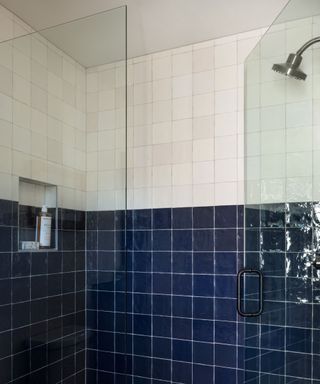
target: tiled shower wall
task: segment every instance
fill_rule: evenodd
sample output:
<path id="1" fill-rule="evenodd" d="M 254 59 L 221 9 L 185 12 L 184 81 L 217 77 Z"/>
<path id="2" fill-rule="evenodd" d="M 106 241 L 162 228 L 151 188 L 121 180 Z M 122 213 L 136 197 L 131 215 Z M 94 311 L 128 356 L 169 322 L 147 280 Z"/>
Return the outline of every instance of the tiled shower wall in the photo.
<path id="1" fill-rule="evenodd" d="M 59 207 L 85 210 L 85 172 L 86 168 L 85 117 L 85 69 L 37 33 L 30 34 L 33 30 L 4 8 L 0 7 L 1 30 L 0 35 L 0 133 L 1 137 L 0 156 L 0 198 L 18 201 L 18 177 L 30 178 L 58 186 Z"/>
<path id="2" fill-rule="evenodd" d="M 243 203 L 243 115 L 244 60 L 260 38 L 263 31 L 259 30 L 140 57 L 128 60 L 128 207 L 133 209 L 194 206 L 225 205 Z M 112 192 L 117 192 L 117 171 L 120 167 L 119 163 L 109 169 L 111 164 L 115 164 L 114 155 L 122 140 L 118 138 L 118 147 L 115 138 L 115 130 L 121 99 L 121 63 L 90 69 L 87 78 L 87 94 L 88 114 L 87 129 L 88 205 L 89 209 L 107 210 L 114 207 L 122 210 L 123 206 L 116 204 Z M 101 178 L 108 179 L 109 194 L 105 194 Z M 104 138 L 108 138 L 109 148 L 103 142 Z"/>
<path id="3" fill-rule="evenodd" d="M 241 326 L 236 311 L 236 274 L 239 267 L 243 238 L 243 206 L 196 207 L 131 210 L 127 211 L 127 253 L 123 248 L 123 211 L 88 212 L 87 222 L 88 234 L 88 256 L 87 260 L 88 304 L 87 320 L 88 338 L 88 383 L 104 382 L 123 383 L 126 372 L 132 383 L 229 383 L 240 383 L 242 362 L 238 348 L 241 343 Z"/>
<path id="4" fill-rule="evenodd" d="M 0 288 L 1 292 L 0 303 L 0 384 L 13 383 L 17 384 L 28 383 L 84 383 L 85 373 L 85 211 L 59 210 L 58 236 L 59 240 L 59 250 L 54 252 L 35 252 L 31 253 L 18 251 L 18 203 L 6 200 L 0 200 Z M 20 211 L 20 220 L 34 228 L 34 223 L 30 222 L 31 216 Z"/>

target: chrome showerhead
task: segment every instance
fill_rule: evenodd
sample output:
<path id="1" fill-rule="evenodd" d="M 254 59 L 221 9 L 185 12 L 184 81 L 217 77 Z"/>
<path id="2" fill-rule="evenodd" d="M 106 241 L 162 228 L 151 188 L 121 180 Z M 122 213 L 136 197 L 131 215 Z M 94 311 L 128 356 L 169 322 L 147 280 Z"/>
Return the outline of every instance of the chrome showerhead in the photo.
<path id="1" fill-rule="evenodd" d="M 296 78 L 294 79 L 301 80 L 305 80 L 308 76 L 299 68 L 302 61 L 302 57 L 299 53 L 293 54 L 293 53 L 288 56 L 286 63 L 278 64 L 274 64 L 272 68 L 275 71 L 286 76 Z"/>

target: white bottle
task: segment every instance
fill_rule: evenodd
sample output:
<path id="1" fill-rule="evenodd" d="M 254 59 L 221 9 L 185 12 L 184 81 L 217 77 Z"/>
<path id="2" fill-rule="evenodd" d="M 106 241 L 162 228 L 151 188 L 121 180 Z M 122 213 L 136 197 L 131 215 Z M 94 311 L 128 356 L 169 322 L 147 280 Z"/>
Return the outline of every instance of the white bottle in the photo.
<path id="1" fill-rule="evenodd" d="M 39 248 L 50 248 L 51 242 L 51 233 L 52 217 L 48 212 L 47 206 L 44 205 L 41 211 L 37 217 L 36 239 L 37 242 L 39 242 Z"/>

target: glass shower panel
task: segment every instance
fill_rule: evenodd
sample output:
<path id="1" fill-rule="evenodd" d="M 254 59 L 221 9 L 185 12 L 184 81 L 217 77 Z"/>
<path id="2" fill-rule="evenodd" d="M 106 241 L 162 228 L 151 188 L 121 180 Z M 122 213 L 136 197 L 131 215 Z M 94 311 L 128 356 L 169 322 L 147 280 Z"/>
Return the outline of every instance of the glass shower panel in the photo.
<path id="1" fill-rule="evenodd" d="M 317 139 L 319 130 L 317 120 L 318 110 L 317 106 L 318 90 L 319 45 L 314 45 L 304 53 L 301 67 L 307 75 L 306 81 L 284 76 L 272 70 L 273 64 L 284 63 L 290 53 L 295 53 L 304 43 L 320 34 L 319 24 L 320 4 L 314 1 L 292 0 L 265 34 L 246 60 L 245 107 L 245 241 L 244 268 L 261 272 L 263 276 L 263 295 L 260 303 L 263 308 L 261 315 L 242 317 L 243 347 L 241 357 L 243 365 L 245 383 L 317 383 L 320 378 L 316 369 L 319 359 L 316 338 L 316 330 L 319 326 L 317 285 L 319 280 L 318 271 L 313 265 L 318 249 L 318 224 L 319 189 L 317 185 Z M 250 303 L 249 285 L 242 290 L 240 300 Z M 250 306 L 247 315 L 251 313 Z"/>
<path id="2" fill-rule="evenodd" d="M 122 7 L 44 30 L 35 32 L 15 16 L 7 13 L 14 34 L 11 39 L 0 43 L 0 240 L 0 383 L 85 383 L 87 371 L 87 382 L 95 383 L 105 370 L 111 375 L 125 375 L 126 287 L 125 221 L 126 197 L 126 8 Z M 51 239 L 49 248 L 42 248 L 36 237 L 36 228 L 44 205 L 51 217 Z M 112 355 L 111 364 L 106 355 Z"/>

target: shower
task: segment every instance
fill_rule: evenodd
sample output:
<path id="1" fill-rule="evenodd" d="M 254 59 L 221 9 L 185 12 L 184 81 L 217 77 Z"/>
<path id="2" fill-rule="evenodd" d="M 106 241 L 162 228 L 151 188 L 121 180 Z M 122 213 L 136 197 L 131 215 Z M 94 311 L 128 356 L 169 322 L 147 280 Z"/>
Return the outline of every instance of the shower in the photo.
<path id="1" fill-rule="evenodd" d="M 308 41 L 295 53 L 290 53 L 285 63 L 278 64 L 274 64 L 272 68 L 275 71 L 286 76 L 294 78 L 298 80 L 306 80 L 307 75 L 299 68 L 303 58 L 302 55 L 309 47 L 318 42 L 320 42 L 320 35 Z"/>

